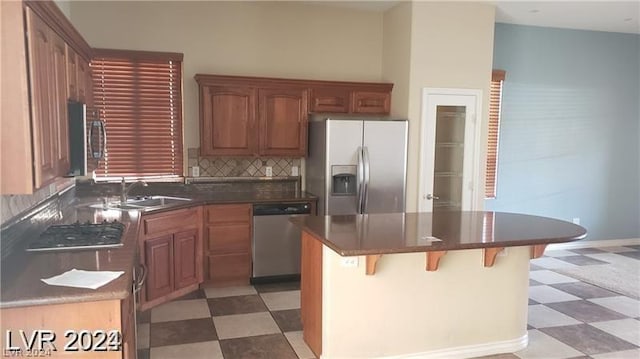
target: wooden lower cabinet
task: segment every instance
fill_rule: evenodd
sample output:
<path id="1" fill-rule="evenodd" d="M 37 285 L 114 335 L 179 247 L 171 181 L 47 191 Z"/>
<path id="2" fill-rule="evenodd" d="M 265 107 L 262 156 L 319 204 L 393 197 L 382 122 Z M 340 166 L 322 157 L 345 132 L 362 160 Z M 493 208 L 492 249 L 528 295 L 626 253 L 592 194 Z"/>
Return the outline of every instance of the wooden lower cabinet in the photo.
<path id="1" fill-rule="evenodd" d="M 251 275 L 251 254 L 246 252 L 244 253 L 233 254 L 211 255 L 207 256 L 208 281 L 213 284 L 221 285 L 230 284 L 248 284 L 249 278 Z"/>
<path id="2" fill-rule="evenodd" d="M 320 357 L 322 352 L 322 255 L 323 245 L 321 241 L 305 231 L 302 232 L 301 255 L 301 319 L 303 327 L 303 339 L 314 353 L 316 357 Z"/>
<path id="3" fill-rule="evenodd" d="M 28 356 L 35 357 L 39 356 L 55 358 L 85 358 L 108 359 L 136 359 L 135 320 L 133 309 L 133 295 L 129 296 L 122 300 L 115 299 L 111 300 L 43 305 L 0 309 L 1 320 L 0 325 L 2 332 L 2 347 L 6 356 L 14 356 L 19 357 Z M 65 336 L 65 332 L 72 331 L 79 333 L 84 330 L 99 336 L 101 332 L 117 331 L 121 334 L 119 350 L 97 351 L 82 351 L 79 342 L 74 343 L 80 350 L 74 351 L 65 350 L 64 347 L 71 339 Z M 23 330 L 26 335 L 30 336 L 37 330 L 48 330 L 53 332 L 56 336 L 53 344 L 57 350 L 50 350 L 40 355 L 32 352 L 29 356 L 23 350 L 22 355 L 13 355 L 7 350 L 9 346 L 7 332 L 11 333 L 12 339 L 11 346 L 27 349 L 20 338 L 19 330 Z M 43 349 L 51 349 L 51 346 L 45 345 Z M 117 347 L 118 339 L 112 342 Z"/>
<path id="4" fill-rule="evenodd" d="M 205 207 L 205 272 L 204 284 L 214 286 L 237 285 L 244 285 L 249 284 L 252 266 L 251 247 L 251 240 L 252 206 L 248 204 L 232 204 L 228 205 L 211 205 Z"/>
<path id="5" fill-rule="evenodd" d="M 144 240 L 145 263 L 147 267 L 148 273 L 145 286 L 146 290 L 146 300 L 152 300 L 170 294 L 174 288 L 174 265 L 173 235 L 168 235 L 161 237 Z"/>
<path id="6" fill-rule="evenodd" d="M 197 260 L 199 251 L 201 256 L 202 250 L 200 246 L 199 232 L 195 229 L 192 230 L 175 233 L 173 242 L 174 252 L 174 280 L 176 289 L 180 289 L 195 284 L 199 284 L 199 275 L 202 271 L 199 265 L 202 262 Z"/>
<path id="7" fill-rule="evenodd" d="M 202 207 L 193 207 L 156 214 L 146 215 L 142 218 L 142 224 L 139 237 L 140 243 L 140 260 L 147 270 L 147 277 L 140 298 L 140 309 L 145 310 L 198 289 L 203 277 L 202 211 Z"/>

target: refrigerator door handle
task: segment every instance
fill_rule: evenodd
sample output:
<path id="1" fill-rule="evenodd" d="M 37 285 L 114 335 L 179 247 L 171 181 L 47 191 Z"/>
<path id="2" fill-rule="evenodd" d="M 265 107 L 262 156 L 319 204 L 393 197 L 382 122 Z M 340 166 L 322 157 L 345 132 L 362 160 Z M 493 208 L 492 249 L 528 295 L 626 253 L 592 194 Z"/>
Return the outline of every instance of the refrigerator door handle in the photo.
<path id="1" fill-rule="evenodd" d="M 362 147 L 358 147 L 357 152 L 357 180 L 358 184 L 357 189 L 357 213 L 363 213 L 364 185 L 364 169 L 363 152 Z"/>
<path id="2" fill-rule="evenodd" d="M 370 178 L 370 167 L 369 152 L 366 146 L 363 149 L 363 163 L 364 175 L 362 201 L 362 213 L 365 214 L 366 210 L 368 198 L 368 193 Z"/>

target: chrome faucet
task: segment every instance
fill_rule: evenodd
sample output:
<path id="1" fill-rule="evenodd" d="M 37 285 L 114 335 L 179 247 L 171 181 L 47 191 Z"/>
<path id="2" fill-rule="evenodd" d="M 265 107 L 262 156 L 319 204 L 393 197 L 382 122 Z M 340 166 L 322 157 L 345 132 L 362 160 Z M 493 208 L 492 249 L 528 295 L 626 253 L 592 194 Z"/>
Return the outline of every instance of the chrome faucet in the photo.
<path id="1" fill-rule="evenodd" d="M 124 177 L 122 177 L 121 186 L 121 191 L 120 200 L 121 204 L 125 204 L 127 200 L 128 194 L 133 188 L 139 185 L 144 186 L 142 187 L 146 187 L 149 185 L 144 181 L 140 180 L 132 183 L 127 188 L 126 183 Z"/>

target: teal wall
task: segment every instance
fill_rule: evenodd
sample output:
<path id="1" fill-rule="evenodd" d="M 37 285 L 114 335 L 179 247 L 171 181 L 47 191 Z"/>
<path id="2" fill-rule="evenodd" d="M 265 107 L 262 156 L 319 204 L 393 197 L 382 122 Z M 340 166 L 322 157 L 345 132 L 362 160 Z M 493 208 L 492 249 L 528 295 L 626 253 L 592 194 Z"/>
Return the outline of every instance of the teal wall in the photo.
<path id="1" fill-rule="evenodd" d="M 579 216 L 582 225 L 588 229 L 590 239 L 640 238 L 640 35 L 550 28 L 502 24 L 496 24 L 494 47 L 494 69 L 506 69 L 506 80 L 504 84 L 499 150 L 497 199 L 485 201 L 485 209 L 490 210 L 534 214 L 569 220 Z"/>

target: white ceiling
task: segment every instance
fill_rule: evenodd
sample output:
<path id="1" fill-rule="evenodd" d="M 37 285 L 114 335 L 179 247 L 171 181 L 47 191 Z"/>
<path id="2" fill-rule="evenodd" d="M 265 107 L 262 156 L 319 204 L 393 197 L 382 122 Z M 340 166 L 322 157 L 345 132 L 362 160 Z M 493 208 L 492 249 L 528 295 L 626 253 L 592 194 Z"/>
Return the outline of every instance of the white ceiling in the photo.
<path id="1" fill-rule="evenodd" d="M 602 31 L 640 34 L 640 0 L 630 1 L 552 1 L 548 0 L 526 1 L 516 0 L 506 1 L 468 0 L 473 1 L 491 2 L 496 4 L 496 22 L 526 25 Z M 354 0 L 350 1 L 316 0 L 313 3 L 372 11 L 384 12 L 401 2 L 388 0 Z M 429 0 L 414 0 L 418 1 L 431 1 Z M 455 0 L 441 0 L 445 1 L 457 1 Z"/>
<path id="2" fill-rule="evenodd" d="M 496 6 L 496 22 L 526 25 L 600 31 L 630 33 L 640 34 L 640 1 L 514 1 L 497 1 Z"/>

